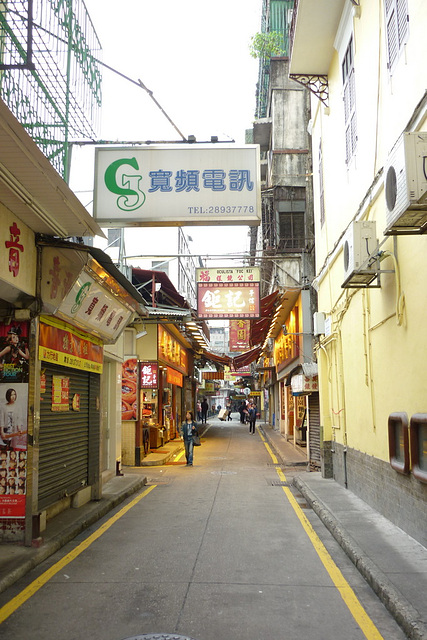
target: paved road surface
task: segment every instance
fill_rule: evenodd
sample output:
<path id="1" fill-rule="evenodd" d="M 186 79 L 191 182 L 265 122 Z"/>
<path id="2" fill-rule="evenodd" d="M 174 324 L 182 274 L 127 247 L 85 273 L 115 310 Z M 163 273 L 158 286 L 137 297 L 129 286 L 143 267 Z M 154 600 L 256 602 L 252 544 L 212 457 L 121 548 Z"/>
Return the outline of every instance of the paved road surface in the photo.
<path id="1" fill-rule="evenodd" d="M 294 470 L 278 471 L 270 449 L 260 434 L 250 435 L 247 428 L 235 421 L 226 423 L 213 421 L 195 452 L 194 467 L 186 467 L 181 459 L 165 466 L 143 469 L 149 480 L 148 487 L 119 507 L 1 595 L 0 607 L 9 604 L 11 614 L 0 626 L 0 638 L 15 640 L 118 640 L 145 633 L 174 633 L 200 640 L 292 640 L 312 638 L 316 640 L 400 640 L 406 637 L 317 517 L 296 491 L 287 485 Z"/>

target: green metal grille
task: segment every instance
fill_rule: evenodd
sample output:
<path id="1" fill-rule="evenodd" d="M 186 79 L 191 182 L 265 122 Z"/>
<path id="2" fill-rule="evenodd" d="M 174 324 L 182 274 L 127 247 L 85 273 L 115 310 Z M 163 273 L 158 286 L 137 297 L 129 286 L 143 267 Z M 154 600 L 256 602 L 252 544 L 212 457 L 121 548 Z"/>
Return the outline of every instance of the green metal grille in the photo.
<path id="1" fill-rule="evenodd" d="M 101 66 L 95 59 L 100 56 L 101 47 L 83 0 L 0 0 L 0 95 L 11 110 L 61 175 L 67 180 L 68 150 L 70 141 L 96 139 L 101 101 Z"/>
<path id="2" fill-rule="evenodd" d="M 294 5 L 294 0 L 264 0 L 263 4 L 261 24 L 262 33 L 275 32 L 283 34 L 283 56 L 290 56 L 290 38 L 291 18 Z M 255 118 L 262 118 L 267 117 L 269 82 L 269 75 L 270 59 L 260 59 L 258 79 Z"/>

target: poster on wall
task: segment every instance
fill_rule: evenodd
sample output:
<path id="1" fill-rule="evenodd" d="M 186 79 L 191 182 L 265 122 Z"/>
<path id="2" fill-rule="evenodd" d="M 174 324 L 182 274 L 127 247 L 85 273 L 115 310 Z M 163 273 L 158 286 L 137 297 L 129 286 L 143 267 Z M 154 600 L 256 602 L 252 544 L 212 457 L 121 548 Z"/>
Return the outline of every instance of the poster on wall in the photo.
<path id="1" fill-rule="evenodd" d="M 15 322 L 12 324 L 0 325 L 0 382 L 28 382 L 29 366 L 29 357 L 28 336 L 29 324 L 24 322 Z"/>
<path id="2" fill-rule="evenodd" d="M 27 440 L 28 383 L 7 383 L 1 382 L 0 387 L 0 518 L 25 518 Z"/>
<path id="3" fill-rule="evenodd" d="M 69 397 L 70 381 L 69 377 L 53 375 L 52 378 L 52 401 L 51 410 L 54 411 L 61 411 L 61 412 L 69 410 Z"/>
<path id="4" fill-rule="evenodd" d="M 26 474 L 27 476 L 27 429 L 28 395 L 29 351 L 28 339 L 29 333 L 29 323 L 23 322 L 0 325 L 0 519 L 25 519 Z"/>
<path id="5" fill-rule="evenodd" d="M 137 398 L 138 382 L 138 361 L 136 356 L 127 356 L 122 365 L 122 420 L 137 420 L 138 412 L 138 402 Z"/>

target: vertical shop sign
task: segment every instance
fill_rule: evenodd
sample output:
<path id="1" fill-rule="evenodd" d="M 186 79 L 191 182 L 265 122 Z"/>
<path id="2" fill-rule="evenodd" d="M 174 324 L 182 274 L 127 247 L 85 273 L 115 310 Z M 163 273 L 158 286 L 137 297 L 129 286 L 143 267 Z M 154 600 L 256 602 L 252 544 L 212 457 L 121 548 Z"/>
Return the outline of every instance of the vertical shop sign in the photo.
<path id="1" fill-rule="evenodd" d="M 28 323 L 15 323 L 11 325 L 0 325 L 0 519 L 21 519 L 25 517 L 25 506 L 27 466 L 27 426 L 28 404 L 28 362 L 29 358 L 28 341 L 28 335 L 29 327 Z"/>
<path id="2" fill-rule="evenodd" d="M 147 362 L 140 362 L 140 385 L 141 389 L 158 389 L 158 363 L 149 361 Z"/>
<path id="3" fill-rule="evenodd" d="M 137 409 L 138 371 L 138 362 L 136 356 L 128 356 L 122 365 L 122 420 L 137 420 L 138 413 Z"/>
<path id="4" fill-rule="evenodd" d="M 69 410 L 69 396 L 70 380 L 68 377 L 58 376 L 53 375 L 52 378 L 52 403 L 51 410 L 54 411 L 61 411 L 61 412 Z"/>
<path id="5" fill-rule="evenodd" d="M 229 320 L 229 352 L 242 352 L 248 350 L 250 346 L 249 344 L 250 328 L 250 320 L 238 319 L 238 320 Z"/>

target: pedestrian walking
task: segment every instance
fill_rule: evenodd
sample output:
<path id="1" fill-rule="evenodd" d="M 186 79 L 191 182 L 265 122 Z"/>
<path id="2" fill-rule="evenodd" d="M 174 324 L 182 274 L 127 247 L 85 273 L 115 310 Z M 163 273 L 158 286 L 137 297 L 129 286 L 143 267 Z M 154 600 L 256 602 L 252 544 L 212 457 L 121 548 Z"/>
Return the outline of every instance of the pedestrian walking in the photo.
<path id="1" fill-rule="evenodd" d="M 202 413 L 201 402 L 199 401 L 198 400 L 196 406 L 197 420 L 200 421 L 201 421 L 202 417 Z"/>
<path id="2" fill-rule="evenodd" d="M 243 400 L 238 409 L 240 416 L 240 421 L 243 425 L 245 422 L 245 416 L 246 408 L 246 404 Z"/>
<path id="3" fill-rule="evenodd" d="M 184 442 L 185 452 L 187 462 L 187 466 L 193 466 L 193 452 L 194 448 L 193 437 L 194 435 L 198 435 L 196 422 L 194 420 L 193 414 L 190 410 L 186 414 L 186 420 L 182 423 L 181 428 L 181 436 Z"/>
<path id="4" fill-rule="evenodd" d="M 255 405 L 251 402 L 248 407 L 248 413 L 249 429 L 249 433 L 255 434 L 255 426 L 257 413 L 257 409 Z"/>
<path id="5" fill-rule="evenodd" d="M 207 416 L 209 407 L 206 396 L 204 398 L 201 404 L 201 421 L 202 423 L 206 423 L 207 421 Z"/>
<path id="6" fill-rule="evenodd" d="M 232 419 L 231 415 L 232 411 L 232 405 L 230 400 L 228 400 L 226 404 L 227 416 L 227 421 L 231 421 Z"/>

